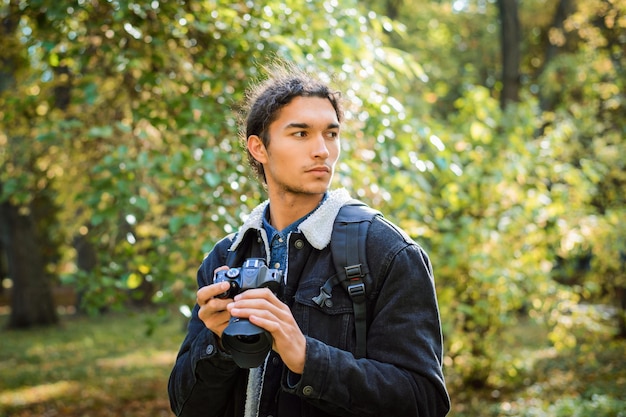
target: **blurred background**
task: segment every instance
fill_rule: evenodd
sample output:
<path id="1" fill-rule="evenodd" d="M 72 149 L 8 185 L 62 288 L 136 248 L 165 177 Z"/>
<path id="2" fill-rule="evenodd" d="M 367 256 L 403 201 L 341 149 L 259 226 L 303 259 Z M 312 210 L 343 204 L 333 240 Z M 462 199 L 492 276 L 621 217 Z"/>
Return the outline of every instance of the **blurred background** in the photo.
<path id="1" fill-rule="evenodd" d="M 456 416 L 626 416 L 626 141 L 626 0 L 331 0 L 240 2 L 169 0 L 0 0 L 0 316 L 5 327 L 0 333 L 0 416 L 169 415 L 165 385 L 196 292 L 195 273 L 203 257 L 224 234 L 233 232 L 252 207 L 267 197 L 253 178 L 238 140 L 238 110 L 246 87 L 263 76 L 262 66 L 277 57 L 295 62 L 329 80 L 343 93 L 348 111 L 335 187 L 343 186 L 401 226 L 427 250 L 433 262 L 445 338 L 445 372 Z"/>

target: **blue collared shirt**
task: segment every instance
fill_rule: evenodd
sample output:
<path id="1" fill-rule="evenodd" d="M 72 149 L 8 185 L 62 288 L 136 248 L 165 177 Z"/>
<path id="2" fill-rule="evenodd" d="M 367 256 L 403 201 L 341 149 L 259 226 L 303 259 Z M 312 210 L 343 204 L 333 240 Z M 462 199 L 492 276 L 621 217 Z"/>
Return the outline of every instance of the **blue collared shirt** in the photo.
<path id="1" fill-rule="evenodd" d="M 274 269 L 278 269 L 285 273 L 287 265 L 287 252 L 289 235 L 297 230 L 301 223 L 313 213 L 327 198 L 327 193 L 325 193 L 320 203 L 316 208 L 306 215 L 299 219 L 280 231 L 276 230 L 270 223 L 270 204 L 265 208 L 265 212 L 263 218 L 263 225 L 268 237 L 270 249 L 270 263 L 267 267 Z"/>

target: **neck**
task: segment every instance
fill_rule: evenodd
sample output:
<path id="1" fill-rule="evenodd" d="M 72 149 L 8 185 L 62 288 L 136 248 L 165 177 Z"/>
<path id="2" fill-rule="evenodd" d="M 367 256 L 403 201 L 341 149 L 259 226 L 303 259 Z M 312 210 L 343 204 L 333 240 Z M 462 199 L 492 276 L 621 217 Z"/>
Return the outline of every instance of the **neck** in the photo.
<path id="1" fill-rule="evenodd" d="M 317 207 L 323 197 L 323 194 L 292 194 L 270 193 L 269 199 L 270 201 L 270 221 L 273 227 L 277 230 L 282 230 L 294 222 L 307 214 Z"/>

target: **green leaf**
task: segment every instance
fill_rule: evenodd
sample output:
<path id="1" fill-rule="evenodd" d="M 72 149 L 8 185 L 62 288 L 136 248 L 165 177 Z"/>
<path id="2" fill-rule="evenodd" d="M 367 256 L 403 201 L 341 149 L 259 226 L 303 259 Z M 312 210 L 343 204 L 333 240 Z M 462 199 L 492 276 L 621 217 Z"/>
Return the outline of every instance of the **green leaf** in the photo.
<path id="1" fill-rule="evenodd" d="M 89 137 L 94 138 L 109 138 L 113 136 L 113 128 L 110 126 L 97 126 L 89 129 L 88 134 Z"/>

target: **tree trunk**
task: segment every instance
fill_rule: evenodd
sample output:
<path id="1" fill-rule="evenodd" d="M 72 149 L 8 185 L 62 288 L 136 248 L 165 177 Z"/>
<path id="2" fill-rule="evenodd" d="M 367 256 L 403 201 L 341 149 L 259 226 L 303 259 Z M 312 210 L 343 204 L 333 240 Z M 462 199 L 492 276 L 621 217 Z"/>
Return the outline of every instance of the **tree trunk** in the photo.
<path id="1" fill-rule="evenodd" d="M 575 5 L 573 0 L 560 0 L 554 16 L 552 25 L 547 32 L 551 29 L 563 30 L 565 21 L 569 16 L 575 12 Z M 564 47 L 563 45 L 556 45 L 551 42 L 548 35 L 546 35 L 546 50 L 544 58 L 544 61 L 539 73 L 535 78 L 538 78 L 539 76 L 557 55 L 560 49 Z M 540 108 L 543 110 L 552 110 L 554 105 L 554 101 L 552 97 L 548 97 L 544 94 L 540 94 Z M 567 36 L 566 38 L 566 44 L 567 42 Z"/>
<path id="2" fill-rule="evenodd" d="M 8 277 L 8 273 L 6 263 L 6 252 L 4 248 L 3 241 L 2 237 L 0 235 L 0 300 L 4 299 L 6 291 L 4 284 L 4 280 Z M 0 232 L 2 229 L 0 225 Z"/>
<path id="3" fill-rule="evenodd" d="M 520 53 L 521 33 L 518 10 L 517 0 L 498 0 L 500 16 L 501 32 L 502 74 L 502 89 L 500 99 L 501 108 L 504 109 L 509 102 L 519 102 L 520 77 L 520 67 L 521 57 Z"/>
<path id="4" fill-rule="evenodd" d="M 76 265 L 79 270 L 90 273 L 97 267 L 97 254 L 96 249 L 86 236 L 78 234 L 73 238 L 73 246 L 76 251 Z M 75 305 L 77 313 L 86 313 L 83 303 L 84 290 L 77 291 L 76 305 Z"/>
<path id="5" fill-rule="evenodd" d="M 54 208 L 45 190 L 36 190 L 29 204 L 17 206 L 11 202 L 10 195 L 0 202 L 0 238 L 6 257 L 8 275 L 13 283 L 10 296 L 11 311 L 8 324 L 9 328 L 25 328 L 37 325 L 49 325 L 57 323 L 58 319 L 51 287 L 51 277 L 46 271 L 46 264 L 55 260 L 58 246 L 51 242 L 48 228 L 54 221 Z M 0 60 L 0 93 L 15 89 L 16 80 L 14 75 L 30 64 L 10 47 L 7 54 L 4 50 Z M 0 35 L 9 42 L 15 42 L 22 12 L 18 2 L 10 1 L 0 24 Z M 11 143 L 23 139 L 12 136 L 12 132 L 7 131 L 9 159 L 14 155 L 15 149 L 11 150 Z M 4 185 L 0 182 L 0 196 Z M 35 169 L 33 163 L 30 169 Z"/>
<path id="6" fill-rule="evenodd" d="M 394 20 L 398 18 L 399 14 L 400 7 L 402 6 L 403 2 L 403 0 L 387 0 L 385 4 L 386 6 L 386 14 L 388 18 L 394 19 Z"/>
<path id="7" fill-rule="evenodd" d="M 7 255 L 9 275 L 13 283 L 11 294 L 11 312 L 8 324 L 8 328 L 25 328 L 37 325 L 50 325 L 59 322 L 50 285 L 49 277 L 45 270 L 45 260 L 38 242 L 36 222 L 32 210 L 25 213 L 20 213 L 20 208 L 12 204 L 7 200 L 0 205 L 0 232 Z"/>
<path id="8" fill-rule="evenodd" d="M 626 339 L 626 287 L 618 285 L 616 288 L 616 295 L 618 307 L 617 314 L 617 318 L 618 332 L 616 336 L 621 339 Z"/>

